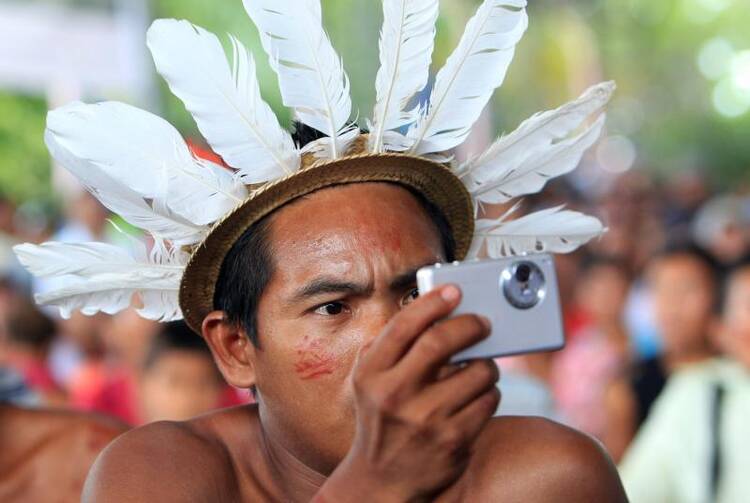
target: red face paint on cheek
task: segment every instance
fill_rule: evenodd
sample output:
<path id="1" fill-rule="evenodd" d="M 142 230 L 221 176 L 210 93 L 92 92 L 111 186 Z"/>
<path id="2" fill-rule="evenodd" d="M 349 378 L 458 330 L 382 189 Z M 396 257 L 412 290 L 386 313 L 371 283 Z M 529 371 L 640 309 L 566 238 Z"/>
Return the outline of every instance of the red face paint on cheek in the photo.
<path id="1" fill-rule="evenodd" d="M 295 373 L 303 380 L 309 380 L 318 378 L 322 376 L 332 374 L 336 366 L 335 358 L 330 352 L 325 349 L 320 341 L 316 339 L 312 339 L 308 336 L 305 336 L 302 342 L 298 344 L 295 348 L 297 355 L 297 360 L 294 365 Z"/>

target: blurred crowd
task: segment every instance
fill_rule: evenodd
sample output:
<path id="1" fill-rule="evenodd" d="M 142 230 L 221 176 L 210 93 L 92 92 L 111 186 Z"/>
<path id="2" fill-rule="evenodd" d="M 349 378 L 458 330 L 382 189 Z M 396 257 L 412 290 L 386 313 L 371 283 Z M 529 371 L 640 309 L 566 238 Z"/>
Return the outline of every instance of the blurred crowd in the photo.
<path id="1" fill-rule="evenodd" d="M 637 502 L 745 501 L 750 490 L 745 476 L 750 463 L 750 340 L 750 194 L 747 187 L 736 187 L 734 192 L 715 192 L 699 172 L 686 172 L 660 182 L 635 169 L 621 176 L 592 201 L 581 198 L 570 184 L 559 183 L 540 201 L 528 201 L 529 206 L 568 203 L 602 216 L 609 229 L 606 235 L 577 252 L 556 258 L 566 333 L 566 347 L 558 352 L 500 359 L 506 385 L 500 412 L 537 414 L 548 416 L 598 438 L 617 463 L 630 499 Z"/>
<path id="2" fill-rule="evenodd" d="M 177 420 L 189 418 L 216 408 L 250 402 L 249 392 L 232 388 L 224 383 L 202 338 L 190 330 L 183 322 L 159 323 L 141 318 L 134 308 L 112 316 L 100 313 L 90 317 L 76 312 L 68 319 L 62 319 L 56 309 L 36 307 L 32 295 L 52 288 L 50 282 L 34 280 L 18 264 L 11 250 L 13 244 L 29 240 L 73 242 L 128 240 L 128 236 L 109 220 L 110 215 L 89 193 L 79 192 L 66 204 L 66 215 L 55 228 L 30 236 L 9 201 L 0 202 L 2 277 L 0 281 L 0 367 L 8 380 L 11 372 L 25 383 L 24 394 L 18 398 L 26 404 L 77 409 L 105 414 L 132 426 L 165 419 Z"/>
<path id="3" fill-rule="evenodd" d="M 605 236 L 575 253 L 557 257 L 560 294 L 566 329 L 566 347 L 561 351 L 500 359 L 504 395 L 499 414 L 542 414 L 599 438 L 619 466 L 632 501 L 705 501 L 702 495 L 724 491 L 732 502 L 732 488 L 750 463 L 750 440 L 743 424 L 750 414 L 750 192 L 747 187 L 717 194 L 699 172 L 682 173 L 661 182 L 637 168 L 618 177 L 595 197 L 584 197 L 570 180 L 555 181 L 543 195 L 525 200 L 526 211 L 561 203 L 599 215 L 609 228 Z M 110 215 L 90 196 L 82 192 L 67 202 L 64 218 L 54 226 L 32 225 L 7 199 L 0 199 L 0 394 L 0 399 L 34 407 L 68 408 L 105 414 L 132 426 L 165 419 L 182 420 L 215 408 L 251 402 L 250 392 L 225 385 L 203 340 L 180 322 L 163 324 L 143 320 L 133 309 L 113 316 L 77 314 L 62 320 L 56 311 L 36 308 L 31 295 L 51 286 L 31 280 L 14 259 L 10 246 L 23 241 L 109 241 L 127 239 L 109 223 Z"/>

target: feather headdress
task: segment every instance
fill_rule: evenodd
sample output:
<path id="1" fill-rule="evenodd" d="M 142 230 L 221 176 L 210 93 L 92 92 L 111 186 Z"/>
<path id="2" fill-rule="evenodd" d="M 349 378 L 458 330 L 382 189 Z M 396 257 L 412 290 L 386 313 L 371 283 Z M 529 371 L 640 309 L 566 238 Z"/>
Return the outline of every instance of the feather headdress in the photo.
<path id="1" fill-rule="evenodd" d="M 598 219 L 558 207 L 515 218 L 513 209 L 497 220 L 479 219 L 484 204 L 499 204 L 541 190 L 549 179 L 571 172 L 599 136 L 604 125 L 604 108 L 616 87 L 611 82 L 594 85 L 575 100 L 556 109 L 534 115 L 509 134 L 497 139 L 484 153 L 459 164 L 450 152 L 464 142 L 482 111 L 503 80 L 528 23 L 525 0 L 485 0 L 468 23 L 458 45 L 436 77 L 429 102 L 415 106 L 415 97 L 428 86 L 439 0 L 383 0 L 384 21 L 380 37 L 380 66 L 376 80 L 376 101 L 366 136 L 352 123 L 348 75 L 322 26 L 321 0 L 244 0 L 245 9 L 259 30 L 261 43 L 278 78 L 284 105 L 292 108 L 297 119 L 326 136 L 301 149 L 296 146 L 261 96 L 253 55 L 234 37 L 230 37 L 232 53 L 228 59 L 217 36 L 186 21 L 155 20 L 146 40 L 159 72 L 193 116 L 204 138 L 230 168 L 195 157 L 177 131 L 162 119 L 120 103 L 72 104 L 49 113 L 45 139 L 51 155 L 109 209 L 152 236 L 156 245 L 150 254 L 141 246 L 133 253 L 102 243 L 20 245 L 14 249 L 20 260 L 36 277 L 69 277 L 63 288 L 36 296 L 39 302 L 59 307 L 64 317 L 74 311 L 115 313 L 129 306 L 137 294 L 142 316 L 163 321 L 184 317 L 196 330 L 211 305 L 219 268 L 228 249 L 248 226 L 296 197 L 323 187 L 354 181 L 396 181 L 414 187 L 444 211 L 455 235 L 461 257 L 483 255 L 491 257 L 538 252 L 569 252 L 605 231 Z"/>

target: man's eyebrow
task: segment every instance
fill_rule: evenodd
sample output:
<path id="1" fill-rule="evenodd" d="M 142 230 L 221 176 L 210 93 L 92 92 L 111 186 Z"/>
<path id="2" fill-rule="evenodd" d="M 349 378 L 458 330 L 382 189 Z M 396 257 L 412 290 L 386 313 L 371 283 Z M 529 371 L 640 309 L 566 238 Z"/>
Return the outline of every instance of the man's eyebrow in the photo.
<path id="1" fill-rule="evenodd" d="M 291 298 L 291 302 L 298 302 L 321 294 L 334 293 L 344 293 L 350 295 L 366 295 L 372 291 L 372 286 L 343 281 L 328 277 L 321 277 L 313 280 L 295 292 Z"/>
<path id="2" fill-rule="evenodd" d="M 424 263 L 425 264 L 412 268 L 405 272 L 400 274 L 393 279 L 390 283 L 389 288 L 394 291 L 399 291 L 409 287 L 416 284 L 416 277 L 418 270 L 425 266 L 434 264 L 435 260 Z"/>

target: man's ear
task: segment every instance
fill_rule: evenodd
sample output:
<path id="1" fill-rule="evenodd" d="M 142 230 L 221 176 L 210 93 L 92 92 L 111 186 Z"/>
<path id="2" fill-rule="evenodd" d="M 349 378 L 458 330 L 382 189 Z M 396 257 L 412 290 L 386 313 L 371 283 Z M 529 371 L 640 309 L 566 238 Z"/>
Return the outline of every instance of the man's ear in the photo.
<path id="1" fill-rule="evenodd" d="M 202 326 L 202 335 L 210 348 L 217 366 L 228 383 L 238 388 L 245 389 L 249 388 L 255 384 L 255 372 L 254 367 L 255 349 L 243 328 L 227 321 L 223 311 L 213 311 L 205 317 Z"/>

